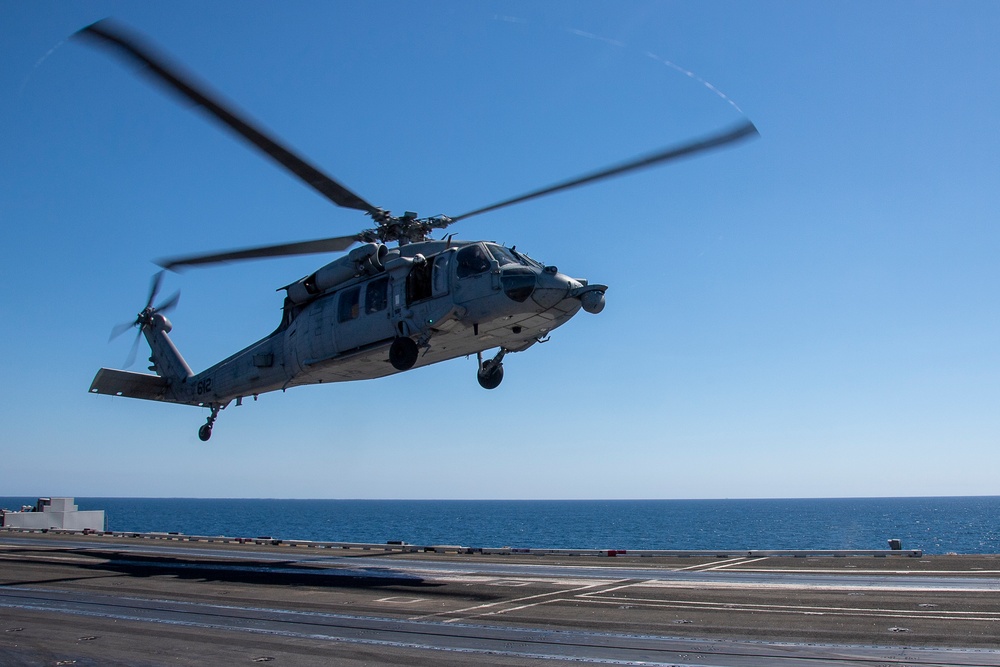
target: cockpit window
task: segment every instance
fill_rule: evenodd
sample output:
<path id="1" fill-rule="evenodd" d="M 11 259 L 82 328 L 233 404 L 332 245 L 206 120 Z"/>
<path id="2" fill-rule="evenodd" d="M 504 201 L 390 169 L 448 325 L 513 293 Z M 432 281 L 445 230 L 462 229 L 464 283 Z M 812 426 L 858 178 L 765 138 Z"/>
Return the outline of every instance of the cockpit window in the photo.
<path id="1" fill-rule="evenodd" d="M 528 267 L 507 265 L 503 270 L 501 278 L 501 284 L 506 295 L 512 300 L 520 303 L 526 301 L 532 294 L 536 285 L 536 271 Z"/>
<path id="2" fill-rule="evenodd" d="M 456 255 L 457 261 L 457 277 L 462 278 L 484 273 L 490 269 L 490 260 L 483 249 L 478 243 L 461 248 Z"/>
<path id="3" fill-rule="evenodd" d="M 520 264 L 517 258 L 507 248 L 493 244 L 487 244 L 487 247 L 492 255 L 501 266 L 508 264 Z"/>
<path id="4" fill-rule="evenodd" d="M 514 254 L 524 265 L 538 268 L 542 268 L 543 264 L 521 252 L 511 249 L 512 254 Z"/>
<path id="5" fill-rule="evenodd" d="M 518 264 L 524 266 L 540 266 L 538 263 L 524 255 L 513 250 L 496 244 L 488 243 L 486 245 L 492 255 L 501 266 L 508 264 Z"/>

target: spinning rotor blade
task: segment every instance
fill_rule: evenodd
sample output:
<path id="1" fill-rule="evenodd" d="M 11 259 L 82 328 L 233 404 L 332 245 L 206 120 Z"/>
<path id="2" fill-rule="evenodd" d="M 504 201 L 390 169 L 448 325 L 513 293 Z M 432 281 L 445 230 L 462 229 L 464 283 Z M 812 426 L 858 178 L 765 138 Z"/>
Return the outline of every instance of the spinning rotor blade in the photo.
<path id="1" fill-rule="evenodd" d="M 166 313 L 172 310 L 177 306 L 180 296 L 180 291 L 177 291 L 166 300 L 154 308 L 153 303 L 162 285 L 164 271 L 160 270 L 154 275 L 151 282 L 150 293 L 145 309 L 142 314 L 154 312 Z"/>
<path id="2" fill-rule="evenodd" d="M 221 97 L 146 43 L 143 37 L 109 20 L 102 20 L 82 29 L 77 34 L 92 40 L 142 67 L 143 72 L 174 95 L 199 107 L 203 111 L 241 136 L 305 183 L 337 205 L 366 212 L 377 224 L 375 229 L 364 230 L 354 235 L 162 259 L 158 262 L 164 269 L 175 270 L 182 267 L 212 264 L 238 260 L 344 251 L 356 242 L 411 243 L 428 240 L 431 230 L 444 228 L 457 221 L 565 190 L 649 167 L 726 145 L 758 135 L 756 128 L 748 121 L 730 130 L 711 135 L 703 139 L 638 157 L 624 163 L 571 179 L 453 217 L 443 215 L 424 218 L 408 213 L 398 217 L 374 206 L 302 158 L 245 117 L 232 105 L 223 102 Z M 144 317 L 150 316 L 161 278 L 159 274 L 154 279 L 149 301 L 134 325 L 141 325 Z M 176 305 L 176 296 L 161 308 Z M 121 335 L 117 328 L 112 335 Z"/>
<path id="3" fill-rule="evenodd" d="M 153 303 L 162 285 L 164 271 L 158 271 L 152 278 L 147 303 L 134 320 L 116 325 L 112 330 L 109 341 L 113 340 L 135 326 L 139 328 L 137 332 L 124 365 L 126 369 L 131 367 L 135 362 L 142 333 L 142 326 L 150 321 L 153 313 L 160 312 L 169 312 L 179 303 L 180 291 L 176 292 L 154 309 Z"/>
<path id="4" fill-rule="evenodd" d="M 182 267 L 220 263 L 231 261 L 294 255 L 301 255 L 344 251 L 360 239 L 355 235 L 330 238 L 284 244 L 255 247 L 208 254 L 188 256 L 158 260 L 157 264 L 167 270 L 177 270 Z"/>
<path id="5" fill-rule="evenodd" d="M 365 211 L 374 216 L 379 215 L 381 211 L 282 145 L 262 130 L 219 101 L 219 96 L 210 92 L 207 86 L 196 84 L 193 78 L 182 73 L 181 68 L 172 64 L 164 57 L 157 55 L 143 42 L 142 38 L 105 19 L 80 30 L 77 34 L 97 40 L 118 50 L 145 67 L 144 71 L 177 95 L 198 105 L 206 112 L 238 133 L 289 171 L 338 206 Z"/>
<path id="6" fill-rule="evenodd" d="M 135 337 L 129 353 L 125 360 L 123 368 L 128 369 L 132 367 L 136 360 L 141 337 L 141 329 Z"/>
<path id="7" fill-rule="evenodd" d="M 159 292 L 162 283 L 164 271 L 159 271 L 153 275 L 150 286 L 149 295 L 145 308 L 147 309 L 151 307 L 155 299 Z"/>
<path id="8" fill-rule="evenodd" d="M 116 325 L 113 329 L 109 338 L 109 342 L 120 336 L 131 328 L 139 325 L 143 316 L 151 307 L 161 287 L 163 278 L 164 271 L 159 271 L 152 276 L 150 285 L 149 294 L 146 304 L 136 319 Z M 179 292 L 168 301 L 174 302 L 170 304 L 171 309 L 179 298 Z"/>
<path id="9" fill-rule="evenodd" d="M 177 291 L 168 299 L 155 308 L 155 312 L 164 313 L 169 312 L 177 306 L 180 296 L 180 291 Z"/>
<path id="10" fill-rule="evenodd" d="M 146 304 L 135 320 L 130 321 L 119 324 L 114 327 L 109 338 L 109 342 L 120 336 L 129 329 L 141 325 L 146 317 L 154 312 L 159 312 L 163 313 L 171 311 L 177 306 L 180 296 L 180 291 L 176 292 L 158 306 L 154 308 L 153 303 L 161 287 L 163 278 L 164 271 L 160 271 L 152 276 L 148 300 Z"/>
<path id="11" fill-rule="evenodd" d="M 112 331 L 109 337 L 109 343 L 123 334 L 130 329 L 136 326 L 136 322 L 134 320 L 132 321 L 124 322 L 113 327 Z"/>
<path id="12" fill-rule="evenodd" d="M 537 190 L 450 218 L 449 224 L 460 220 L 522 202 L 629 172 L 654 166 L 669 161 L 715 148 L 744 139 L 760 135 L 753 123 L 748 121 L 731 130 L 677 147 L 673 147 L 639 157 L 624 163 Z"/>

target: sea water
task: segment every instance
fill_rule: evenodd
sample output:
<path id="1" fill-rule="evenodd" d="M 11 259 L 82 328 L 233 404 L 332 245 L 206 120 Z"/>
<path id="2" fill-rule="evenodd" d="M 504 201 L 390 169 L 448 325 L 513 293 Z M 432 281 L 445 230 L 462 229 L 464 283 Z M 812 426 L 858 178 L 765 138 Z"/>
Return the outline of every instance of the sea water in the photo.
<path id="1" fill-rule="evenodd" d="M 698 500 L 346 500 L 76 498 L 80 510 L 104 509 L 109 530 L 135 532 L 177 532 L 185 534 L 372 543 L 400 540 L 419 545 L 452 544 L 473 547 L 718 550 L 780 549 L 885 549 L 889 538 L 901 539 L 903 549 L 921 549 L 930 554 L 957 553 L 1000 553 L 1000 497 Z M 15 509 L 35 503 L 36 498 L 0 497 L 0 507 Z"/>

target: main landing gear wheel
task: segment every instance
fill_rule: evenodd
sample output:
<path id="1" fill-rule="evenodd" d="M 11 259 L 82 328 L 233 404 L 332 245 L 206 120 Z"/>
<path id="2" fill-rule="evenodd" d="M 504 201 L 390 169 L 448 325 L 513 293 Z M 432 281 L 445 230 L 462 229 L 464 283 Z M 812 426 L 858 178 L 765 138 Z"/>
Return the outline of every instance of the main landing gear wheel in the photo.
<path id="1" fill-rule="evenodd" d="M 414 366 L 418 357 L 418 346 L 411 338 L 405 337 L 399 337 L 394 340 L 389 351 L 389 358 L 390 362 L 394 368 L 400 371 L 408 370 Z"/>
<path id="2" fill-rule="evenodd" d="M 501 384 L 504 373 L 503 364 L 498 364 L 490 370 L 485 373 L 481 372 L 477 373 L 477 379 L 481 387 L 485 389 L 495 389 Z"/>
<path id="3" fill-rule="evenodd" d="M 477 379 L 481 387 L 488 389 L 494 389 L 498 387 L 502 381 L 504 372 L 502 362 L 503 358 L 509 351 L 502 347 L 497 354 L 491 359 L 484 362 L 482 357 L 482 353 L 477 353 L 479 368 L 477 374 Z"/>

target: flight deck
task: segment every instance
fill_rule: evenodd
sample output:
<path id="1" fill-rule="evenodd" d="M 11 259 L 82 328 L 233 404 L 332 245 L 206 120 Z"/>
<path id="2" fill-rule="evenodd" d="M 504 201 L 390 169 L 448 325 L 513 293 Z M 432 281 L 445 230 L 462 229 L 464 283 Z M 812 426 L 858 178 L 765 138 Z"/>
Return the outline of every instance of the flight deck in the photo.
<path id="1" fill-rule="evenodd" d="M 456 546 L 364 545 L 153 534 L 92 534 L 1 530 L 0 535 L 0 663 L 7 665 L 182 665 L 272 663 L 276 665 L 465 664 L 532 665 L 556 663 L 751 666 L 760 665 L 1000 665 L 1000 556 L 926 556 L 919 552 L 677 552 L 670 554 L 592 550 L 482 550 Z"/>

